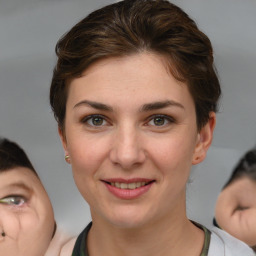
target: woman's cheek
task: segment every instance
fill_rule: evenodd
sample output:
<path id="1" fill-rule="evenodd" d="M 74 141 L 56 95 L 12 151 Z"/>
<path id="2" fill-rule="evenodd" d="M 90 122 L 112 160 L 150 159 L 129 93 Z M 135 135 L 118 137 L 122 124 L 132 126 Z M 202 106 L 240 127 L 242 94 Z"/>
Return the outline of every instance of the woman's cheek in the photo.
<path id="1" fill-rule="evenodd" d="M 107 156 L 108 152 L 109 152 L 110 144 L 106 145 L 106 141 L 102 140 L 103 139 L 100 140 L 94 137 L 94 139 L 89 139 L 84 141 L 76 146 L 71 147 L 71 161 L 73 170 L 77 172 L 86 171 L 90 172 L 94 170 Z"/>

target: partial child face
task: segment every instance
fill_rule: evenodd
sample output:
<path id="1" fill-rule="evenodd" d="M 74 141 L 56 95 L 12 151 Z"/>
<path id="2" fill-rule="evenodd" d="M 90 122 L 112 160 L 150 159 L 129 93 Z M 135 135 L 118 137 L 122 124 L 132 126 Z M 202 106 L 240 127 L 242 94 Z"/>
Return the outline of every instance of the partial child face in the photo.
<path id="1" fill-rule="evenodd" d="M 53 210 L 50 201 L 46 192 L 40 181 L 30 169 L 21 167 L 17 167 L 0 173 L 0 232 L 4 232 L 6 236 L 0 236 L 0 255 L 35 256 L 43 256 L 52 238 L 54 227 L 54 221 Z"/>
<path id="2" fill-rule="evenodd" d="M 70 85 L 66 109 L 65 134 L 61 134 L 65 150 L 70 157 L 75 181 L 80 192 L 91 207 L 92 218 L 104 221 L 123 227 L 135 227 L 165 218 L 178 217 L 185 217 L 185 189 L 191 166 L 203 160 L 207 149 L 210 144 L 215 118 L 213 113 L 210 122 L 198 133 L 196 122 L 196 116 L 194 103 L 186 85 L 177 81 L 167 70 L 162 59 L 158 56 L 149 54 L 141 54 L 122 58 L 111 58 L 97 62 L 84 72 L 83 76 L 72 81 Z"/>
<path id="3" fill-rule="evenodd" d="M 216 205 L 216 219 L 219 226 L 227 232 L 248 244 L 250 246 L 256 246 L 256 182 L 245 176 L 235 180 L 222 191 L 219 196 Z"/>

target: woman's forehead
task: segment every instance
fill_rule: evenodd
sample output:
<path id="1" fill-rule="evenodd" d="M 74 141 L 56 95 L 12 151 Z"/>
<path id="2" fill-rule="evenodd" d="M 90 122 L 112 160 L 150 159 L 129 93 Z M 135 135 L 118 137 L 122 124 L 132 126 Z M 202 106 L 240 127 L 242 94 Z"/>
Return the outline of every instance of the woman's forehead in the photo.
<path id="1" fill-rule="evenodd" d="M 191 96 L 186 84 L 183 83 L 175 79 L 167 69 L 162 60 L 159 56 L 144 53 L 144 54 L 130 56 L 119 58 L 112 58 L 103 60 L 91 66 L 82 76 L 71 81 L 69 85 L 69 92 L 68 101 L 74 97 L 77 102 L 84 100 L 84 96 L 93 98 L 90 99 L 97 102 L 100 98 L 112 100 L 115 96 L 115 103 L 122 96 L 126 97 L 127 92 L 128 93 L 132 94 L 134 98 L 138 97 L 140 103 L 144 98 L 146 102 L 169 100 L 183 99 L 185 94 Z M 165 97 L 170 95 L 171 99 Z M 131 102 L 131 98 L 127 98 L 127 99 Z"/>

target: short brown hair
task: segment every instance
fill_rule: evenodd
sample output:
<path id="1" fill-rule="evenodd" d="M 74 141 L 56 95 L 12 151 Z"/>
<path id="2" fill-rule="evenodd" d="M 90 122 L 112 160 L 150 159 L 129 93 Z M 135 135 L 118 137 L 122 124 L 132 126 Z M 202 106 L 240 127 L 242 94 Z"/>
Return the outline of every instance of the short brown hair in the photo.
<path id="1" fill-rule="evenodd" d="M 56 119 L 60 128 L 63 129 L 64 125 L 66 106 L 68 81 L 80 76 L 92 63 L 104 58 L 125 56 L 143 52 L 150 52 L 163 56 L 169 65 L 170 71 L 175 78 L 186 83 L 193 98 L 195 103 L 198 130 L 200 130 L 207 122 L 211 111 L 217 112 L 217 103 L 221 93 L 219 81 L 213 63 L 213 52 L 210 40 L 204 33 L 200 31 L 194 21 L 181 9 L 168 1 L 162 0 L 126 0 L 103 7 L 93 12 L 86 17 L 77 24 L 65 35 L 60 39 L 56 46 L 56 52 L 58 60 L 53 73 L 50 92 L 50 103 Z"/>

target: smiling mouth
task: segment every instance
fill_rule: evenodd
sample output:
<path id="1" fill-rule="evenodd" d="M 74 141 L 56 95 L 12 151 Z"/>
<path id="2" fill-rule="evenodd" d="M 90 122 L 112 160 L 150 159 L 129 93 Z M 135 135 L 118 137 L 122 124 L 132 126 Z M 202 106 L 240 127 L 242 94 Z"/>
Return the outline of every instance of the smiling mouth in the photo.
<path id="1" fill-rule="evenodd" d="M 129 183 L 117 182 L 110 182 L 104 181 L 108 184 L 114 187 L 121 189 L 126 189 L 131 190 L 143 187 L 148 185 L 154 182 L 154 180 L 146 182 L 145 181 L 141 182 L 133 182 Z"/>
<path id="2" fill-rule="evenodd" d="M 139 178 L 136 178 L 132 179 L 127 179 L 129 180 L 123 179 L 114 179 L 102 180 L 105 184 L 108 191 L 116 197 L 123 200 L 131 200 L 139 198 L 150 190 L 152 186 L 156 181 L 157 180 L 143 179 Z"/>

